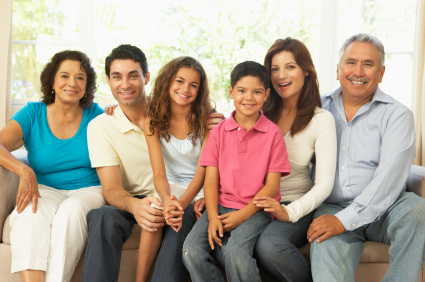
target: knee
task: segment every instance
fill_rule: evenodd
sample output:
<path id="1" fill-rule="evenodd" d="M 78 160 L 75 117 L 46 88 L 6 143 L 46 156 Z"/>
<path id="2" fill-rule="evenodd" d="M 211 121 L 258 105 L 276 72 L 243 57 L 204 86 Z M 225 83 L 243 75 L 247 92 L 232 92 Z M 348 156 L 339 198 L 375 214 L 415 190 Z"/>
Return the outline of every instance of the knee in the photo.
<path id="1" fill-rule="evenodd" d="M 114 220 L 117 216 L 117 209 L 111 206 L 110 206 L 105 205 L 97 209 L 94 209 L 88 212 L 87 217 L 87 223 L 89 227 L 90 230 L 96 229 L 101 230 L 109 230 L 113 229 L 116 221 Z"/>
<path id="2" fill-rule="evenodd" d="M 199 243 L 194 240 L 191 240 L 188 235 L 187 239 L 190 239 L 184 242 L 183 247 L 182 254 L 182 258 L 186 267 L 189 267 L 197 264 L 197 263 L 202 261 L 202 255 L 204 251 L 201 247 Z"/>
<path id="3" fill-rule="evenodd" d="M 267 238 L 267 236 L 260 236 L 256 243 L 254 250 L 254 253 L 257 258 L 262 262 L 266 262 L 269 258 L 273 257 L 273 253 L 277 252 L 275 245 L 270 238 Z"/>

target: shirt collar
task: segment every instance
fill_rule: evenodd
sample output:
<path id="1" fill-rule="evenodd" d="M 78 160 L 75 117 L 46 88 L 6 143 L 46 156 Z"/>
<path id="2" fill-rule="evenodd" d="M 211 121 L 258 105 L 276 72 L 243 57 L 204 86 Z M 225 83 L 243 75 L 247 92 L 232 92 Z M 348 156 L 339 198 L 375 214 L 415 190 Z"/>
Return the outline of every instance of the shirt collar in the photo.
<path id="1" fill-rule="evenodd" d="M 114 112 L 114 116 L 117 122 L 118 126 L 119 129 L 121 133 L 125 133 L 131 130 L 136 130 L 134 131 L 142 132 L 140 128 L 129 121 L 129 120 L 126 116 L 122 110 L 119 106 L 117 106 Z"/>
<path id="2" fill-rule="evenodd" d="M 369 103 L 371 104 L 376 101 L 379 102 L 388 103 L 393 104 L 393 102 L 388 95 L 383 92 L 378 85 L 378 87 L 372 98 L 371 102 Z M 340 85 L 336 90 L 325 95 L 328 97 L 330 97 L 334 100 L 335 100 L 341 97 L 342 93 L 342 88 Z"/>
<path id="3" fill-rule="evenodd" d="M 262 110 L 260 110 L 260 116 L 256 124 L 252 127 L 258 131 L 264 132 L 268 132 L 268 120 L 264 115 Z M 225 120 L 225 130 L 227 131 L 231 131 L 241 126 L 234 120 L 235 109 L 231 114 L 229 118 Z"/>

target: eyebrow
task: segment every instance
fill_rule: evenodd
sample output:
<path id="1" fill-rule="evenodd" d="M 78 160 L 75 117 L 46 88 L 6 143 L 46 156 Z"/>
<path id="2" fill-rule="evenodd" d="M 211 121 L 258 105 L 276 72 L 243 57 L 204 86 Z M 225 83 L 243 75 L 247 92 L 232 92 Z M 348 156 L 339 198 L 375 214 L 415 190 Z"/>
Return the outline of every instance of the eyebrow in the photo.
<path id="1" fill-rule="evenodd" d="M 68 72 L 64 71 L 63 71 L 59 73 L 70 74 Z M 85 73 L 80 73 L 77 75 L 81 75 L 85 76 Z"/>
<path id="2" fill-rule="evenodd" d="M 242 86 L 238 86 L 234 89 L 245 89 L 247 88 Z M 260 90 L 264 91 L 264 88 L 260 88 L 262 87 L 258 88 L 253 89 L 256 91 Z"/>
<path id="3" fill-rule="evenodd" d="M 360 60 L 353 58 L 347 58 L 346 61 L 352 61 L 357 62 Z M 371 63 L 373 64 L 375 63 L 374 60 L 370 59 L 367 59 L 362 62 L 365 62 Z"/>
<path id="4" fill-rule="evenodd" d="M 175 78 L 178 78 L 185 81 L 186 80 L 182 77 L 179 76 Z M 198 82 L 193 82 L 192 83 L 200 85 L 199 84 Z"/>
<path id="5" fill-rule="evenodd" d="M 295 62 L 289 62 L 285 65 L 292 64 L 298 64 Z M 278 66 L 276 65 L 270 65 L 273 66 Z"/>

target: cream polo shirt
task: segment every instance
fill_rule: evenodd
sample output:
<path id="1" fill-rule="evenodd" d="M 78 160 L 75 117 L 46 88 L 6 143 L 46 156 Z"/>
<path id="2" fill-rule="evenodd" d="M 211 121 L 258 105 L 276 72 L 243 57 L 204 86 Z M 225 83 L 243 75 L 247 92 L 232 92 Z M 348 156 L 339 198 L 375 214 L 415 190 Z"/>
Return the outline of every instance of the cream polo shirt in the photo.
<path id="1" fill-rule="evenodd" d="M 92 167 L 102 167 L 119 165 L 121 173 L 123 187 L 132 195 L 153 195 L 155 191 L 153 180 L 153 173 L 149 157 L 148 149 L 144 133 L 139 127 L 130 122 L 119 106 L 115 109 L 114 116 L 109 116 L 105 114 L 100 115 L 91 121 L 88 126 L 87 135 L 89 154 Z"/>

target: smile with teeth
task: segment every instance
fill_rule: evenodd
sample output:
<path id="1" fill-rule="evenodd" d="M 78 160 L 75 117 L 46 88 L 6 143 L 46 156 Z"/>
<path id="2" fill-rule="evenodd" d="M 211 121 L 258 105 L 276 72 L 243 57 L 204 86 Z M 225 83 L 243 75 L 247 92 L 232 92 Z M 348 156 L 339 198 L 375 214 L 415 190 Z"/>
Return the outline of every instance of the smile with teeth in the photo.
<path id="1" fill-rule="evenodd" d="M 129 92 L 120 92 L 120 94 L 126 96 L 126 95 L 130 95 L 134 93 L 133 91 Z"/>
<path id="2" fill-rule="evenodd" d="M 351 80 L 351 81 L 353 84 L 362 85 L 366 83 L 366 82 L 357 81 Z"/>
<path id="3" fill-rule="evenodd" d="M 188 98 L 190 97 L 177 92 L 175 92 L 177 96 L 178 95 L 180 97 L 184 98 Z"/>
<path id="4" fill-rule="evenodd" d="M 63 90 L 68 94 L 72 94 L 70 95 L 77 94 L 77 91 L 73 90 L 75 91 L 71 90 Z"/>
<path id="5" fill-rule="evenodd" d="M 244 107 L 250 109 L 254 107 L 256 105 L 254 104 L 242 104 Z"/>
<path id="6" fill-rule="evenodd" d="M 285 82 L 287 83 L 282 83 L 278 85 L 281 87 L 287 86 L 291 84 L 291 82 Z"/>

